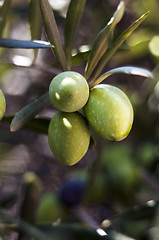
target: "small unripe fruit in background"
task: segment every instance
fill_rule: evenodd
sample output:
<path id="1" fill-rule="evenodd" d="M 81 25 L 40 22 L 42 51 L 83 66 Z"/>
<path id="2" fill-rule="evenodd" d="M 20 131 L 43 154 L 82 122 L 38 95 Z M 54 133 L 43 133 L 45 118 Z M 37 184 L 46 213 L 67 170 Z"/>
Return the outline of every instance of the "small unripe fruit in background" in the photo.
<path id="1" fill-rule="evenodd" d="M 59 219 L 60 218 L 64 217 L 65 213 L 65 212 L 64 208 L 59 200 L 57 195 L 53 193 L 47 193 L 43 195 L 39 204 L 37 212 L 36 221 L 38 223 L 42 223 L 53 222 Z"/>
<path id="2" fill-rule="evenodd" d="M 50 123 L 48 131 L 48 137 L 50 146 L 52 151 L 55 155 L 59 161 L 60 161 L 64 164 L 70 166 L 75 164 L 80 160 L 81 160 L 87 151 L 89 146 L 90 138 L 90 134 L 86 119 L 81 114 L 77 112 L 71 113 L 58 112 L 58 113 L 54 115 Z"/>
<path id="3" fill-rule="evenodd" d="M 89 95 L 89 87 L 87 82 L 85 78 L 80 74 L 76 72 L 71 71 L 67 71 L 61 73 L 54 77 L 50 84 L 49 91 L 49 96 L 51 101 L 55 107 L 64 112 L 73 112 L 77 111 L 83 107 L 86 103 L 88 99 Z"/>
<path id="4" fill-rule="evenodd" d="M 4 115 L 6 108 L 6 101 L 3 93 L 0 89 L 0 121 Z"/>
<path id="5" fill-rule="evenodd" d="M 133 121 L 133 109 L 131 104 L 126 94 L 118 88 L 110 85 L 104 84 L 100 84 L 91 89 L 89 99 L 85 107 L 84 106 L 85 115 L 91 125 L 96 132 L 102 136 L 109 140 L 121 141 L 128 135 L 131 129 Z"/>

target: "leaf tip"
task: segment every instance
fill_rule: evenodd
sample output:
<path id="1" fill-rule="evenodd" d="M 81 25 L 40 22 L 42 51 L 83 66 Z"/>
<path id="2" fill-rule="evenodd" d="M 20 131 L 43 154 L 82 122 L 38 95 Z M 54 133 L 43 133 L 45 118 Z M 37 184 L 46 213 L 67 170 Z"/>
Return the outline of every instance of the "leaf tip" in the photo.
<path id="1" fill-rule="evenodd" d="M 10 132 L 15 132 L 16 130 L 12 127 L 10 125 Z"/>
<path id="2" fill-rule="evenodd" d="M 15 117 L 13 117 L 13 118 L 10 125 L 10 132 L 16 132 L 17 130 L 16 126 L 15 125 Z"/>
<path id="3" fill-rule="evenodd" d="M 150 10 L 148 11 L 144 14 L 140 17 L 143 18 L 141 17 L 146 17 L 150 14 Z"/>

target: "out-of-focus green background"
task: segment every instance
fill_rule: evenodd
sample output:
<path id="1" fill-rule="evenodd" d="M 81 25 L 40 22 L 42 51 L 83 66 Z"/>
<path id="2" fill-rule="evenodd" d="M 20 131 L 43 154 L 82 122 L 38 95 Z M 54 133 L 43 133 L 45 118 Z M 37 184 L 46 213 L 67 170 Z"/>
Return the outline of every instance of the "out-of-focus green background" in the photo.
<path id="1" fill-rule="evenodd" d="M 100 165 L 95 175 L 94 183 L 91 190 L 87 207 L 88 212 L 99 224 L 105 219 L 112 218 L 112 228 L 135 239 L 158 239 L 158 216 L 159 186 L 159 71 L 159 23 L 158 19 L 159 5 L 159 0 L 126 1 L 126 9 L 122 21 L 117 25 L 114 35 L 116 37 L 145 12 L 150 11 L 149 15 L 139 28 L 131 35 L 112 58 L 103 71 L 116 67 L 127 65 L 142 67 L 148 69 L 154 73 L 154 79 L 144 79 L 140 77 L 125 75 L 114 75 L 104 82 L 120 87 L 129 97 L 134 107 L 134 122 L 132 130 L 127 138 L 121 142 L 109 142 L 95 135 L 97 142 L 95 148 L 89 150 L 84 158 L 76 166 L 68 167 L 61 164 L 53 155 L 49 147 L 47 135 L 38 133 L 25 129 L 20 130 L 14 133 L 9 131 L 9 123 L 0 121 L 0 205 L 9 210 L 13 214 L 18 215 L 23 197 L 23 175 L 27 172 L 35 172 L 41 181 L 41 195 L 47 192 L 57 191 L 66 178 L 73 175 L 77 172 L 89 173 L 96 158 L 100 160 Z M 49 84 L 54 75 L 38 69 L 16 67 L 11 63 L 26 63 L 27 58 L 23 59 L 18 56 L 32 58 L 33 50 L 7 49 L 0 48 L 0 87 L 6 96 L 7 106 L 6 115 L 13 115 L 24 106 L 48 90 Z M 80 25 L 76 42 L 76 51 L 85 51 L 92 42 L 97 33 L 101 30 L 110 19 L 118 4 L 118 0 L 88 0 L 84 12 Z M 28 21 L 28 1 L 23 0 L 12 0 L 3 37 L 25 40 L 30 40 L 30 33 Z M 65 0 L 50 1 L 53 8 L 62 39 L 65 21 L 66 12 L 69 1 Z M 40 50 L 36 64 L 43 67 L 52 66 L 54 58 L 50 49 Z M 74 58 L 74 64 L 73 69 L 83 74 L 87 53 Z M 57 110 L 50 104 L 39 116 L 52 117 Z M 133 206 L 146 206 L 142 208 L 135 214 Z M 43 30 L 42 39 L 47 40 Z"/>

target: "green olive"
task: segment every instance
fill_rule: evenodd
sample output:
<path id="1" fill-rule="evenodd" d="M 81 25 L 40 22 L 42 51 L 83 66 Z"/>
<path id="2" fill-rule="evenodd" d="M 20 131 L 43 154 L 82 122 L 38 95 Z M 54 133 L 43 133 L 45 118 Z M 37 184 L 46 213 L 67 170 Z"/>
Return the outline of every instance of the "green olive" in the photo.
<path id="1" fill-rule="evenodd" d="M 0 89 L 0 120 L 1 120 L 5 112 L 6 108 L 6 101 L 3 93 Z"/>
<path id="2" fill-rule="evenodd" d="M 59 112 L 55 114 L 50 123 L 48 131 L 48 137 L 50 146 L 52 151 L 59 161 L 60 161 L 64 164 L 70 166 L 76 164 L 84 156 L 88 149 L 90 140 L 90 134 L 86 119 L 78 112 L 70 113 L 63 112 Z"/>
<path id="3" fill-rule="evenodd" d="M 51 193 L 45 193 L 42 197 L 39 204 L 37 211 L 37 214 L 36 219 L 37 223 L 40 223 L 53 222 L 60 218 L 64 217 L 65 213 L 64 207 L 63 207 L 58 198 L 56 194 L 49 192 Z"/>
<path id="4" fill-rule="evenodd" d="M 80 74 L 76 72 L 71 71 L 67 71 L 61 73 L 54 77 L 50 84 L 49 89 L 49 96 L 51 101 L 55 107 L 64 112 L 73 112 L 77 111 L 83 107 L 86 103 L 88 99 L 89 95 L 89 87 L 87 82 L 85 78 Z"/>
<path id="5" fill-rule="evenodd" d="M 110 85 L 104 84 L 99 84 L 90 90 L 90 94 L 89 99 L 84 109 L 85 115 L 94 130 L 107 139 L 111 140 L 120 141 L 124 139 L 129 133 L 131 129 L 133 121 L 133 109 L 131 104 L 126 94 L 118 88 Z"/>

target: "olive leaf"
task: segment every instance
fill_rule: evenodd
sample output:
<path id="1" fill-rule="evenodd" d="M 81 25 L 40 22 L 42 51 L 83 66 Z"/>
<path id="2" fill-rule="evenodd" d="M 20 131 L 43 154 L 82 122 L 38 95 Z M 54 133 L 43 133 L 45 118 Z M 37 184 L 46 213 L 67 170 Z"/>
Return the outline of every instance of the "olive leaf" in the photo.
<path id="1" fill-rule="evenodd" d="M 23 199 L 21 203 L 20 211 L 19 212 L 20 218 L 32 224 L 35 224 L 36 219 L 36 215 L 38 204 L 40 199 L 41 187 L 41 183 L 40 179 L 35 173 L 27 171 L 23 176 L 22 180 L 23 198 Z M 23 239 L 24 236 L 22 232 L 21 234 L 20 232 L 19 239 Z"/>
<path id="2" fill-rule="evenodd" d="M 38 0 L 30 0 L 29 5 L 29 20 L 31 35 L 32 40 L 40 39 L 41 37 L 41 29 L 42 31 L 41 23 L 42 19 L 41 18 L 40 1 Z"/>
<path id="3" fill-rule="evenodd" d="M 112 44 L 102 57 L 100 62 L 93 77 L 92 78 L 92 82 L 96 80 L 96 79 L 99 75 L 105 66 L 112 56 L 122 44 L 134 31 L 139 25 L 143 22 L 150 12 L 149 11 L 144 14 L 132 24 L 118 37 L 116 41 L 112 43 Z"/>
<path id="4" fill-rule="evenodd" d="M 123 74 L 136 75 L 142 76 L 148 78 L 153 78 L 153 74 L 149 71 L 145 69 L 137 67 L 129 66 L 125 66 L 123 67 L 119 67 L 111 70 L 103 74 L 98 78 L 91 84 L 91 81 L 90 83 L 90 87 L 94 87 L 96 85 L 100 83 L 104 80 L 110 76 L 114 74 L 123 73 Z"/>
<path id="5" fill-rule="evenodd" d="M 49 99 L 49 95 L 50 94 L 46 93 L 45 94 L 41 96 L 37 99 L 20 110 L 14 117 L 12 121 L 10 126 L 10 130 L 13 132 L 18 130 L 22 127 L 30 120 L 34 117 L 48 104 L 50 100 Z"/>
<path id="6" fill-rule="evenodd" d="M 87 60 L 90 53 L 90 50 L 82 52 L 78 51 L 75 55 L 72 56 L 72 65 L 74 66 L 82 64 Z"/>
<path id="7" fill-rule="evenodd" d="M 4 2 L 0 8 L 0 37 L 2 37 L 3 33 L 3 32 L 7 18 L 8 11 L 10 6 L 11 0 L 4 0 Z"/>
<path id="8" fill-rule="evenodd" d="M 40 0 L 40 4 L 42 16 L 44 24 L 45 31 L 47 35 L 48 39 L 50 42 L 50 43 L 54 45 L 55 47 L 53 51 L 57 59 L 63 70 L 67 70 L 68 69 L 67 64 L 66 57 L 63 48 L 60 36 L 57 25 L 55 19 L 53 11 L 48 1 L 49 0 Z"/>
<path id="9" fill-rule="evenodd" d="M 42 134 L 48 134 L 48 128 L 50 121 L 50 119 L 48 118 L 47 118 L 38 117 L 34 118 L 30 120 L 26 123 L 23 126 L 24 129 L 28 129 L 35 132 Z M 1 121 L 6 122 L 7 122 L 11 123 L 15 116 L 4 116 Z"/>
<path id="10" fill-rule="evenodd" d="M 37 40 L 31 41 L 21 40 L 13 39 L 1 38 L 0 41 L 0 47 L 9 48 L 22 48 L 26 49 L 43 48 L 50 48 L 54 46 L 45 41 L 41 41 Z"/>
<path id="11" fill-rule="evenodd" d="M 116 12 L 114 13 L 112 17 L 108 23 L 98 34 L 94 41 L 86 67 L 85 74 L 85 78 L 88 79 L 91 74 L 101 58 L 106 51 L 108 47 L 110 37 L 116 25 L 121 19 L 124 13 L 125 5 L 123 1 L 121 1 L 117 8 Z"/>
<path id="12" fill-rule="evenodd" d="M 70 223 L 54 224 L 48 223 L 46 224 L 39 224 L 39 228 L 40 230 L 45 232 L 54 239 L 54 236 L 58 236 L 60 237 L 56 239 L 65 239 L 65 236 L 67 236 L 67 239 L 72 240 L 76 239 L 89 240 L 116 240 L 111 238 L 110 239 L 107 235 L 101 234 L 105 231 L 101 229 L 102 228 L 96 229 L 88 225 L 89 224 L 77 223 Z"/>
<path id="13" fill-rule="evenodd" d="M 74 45 L 76 34 L 77 36 L 77 32 L 81 17 L 85 6 L 86 0 L 71 0 L 71 1 L 68 8 L 66 19 L 65 30 L 64 34 L 65 40 L 65 49 L 67 61 L 69 66 L 70 66 L 71 62 L 71 52 Z"/>
<path id="14" fill-rule="evenodd" d="M 40 6 L 40 1 L 38 0 L 30 0 L 29 5 L 29 23 L 31 35 L 31 38 L 32 40 L 41 39 L 42 26 L 42 22 Z M 35 61 L 38 52 L 35 48 L 34 53 L 34 59 Z"/>

